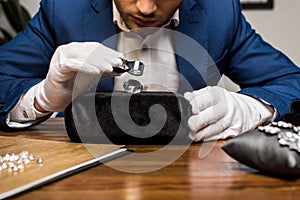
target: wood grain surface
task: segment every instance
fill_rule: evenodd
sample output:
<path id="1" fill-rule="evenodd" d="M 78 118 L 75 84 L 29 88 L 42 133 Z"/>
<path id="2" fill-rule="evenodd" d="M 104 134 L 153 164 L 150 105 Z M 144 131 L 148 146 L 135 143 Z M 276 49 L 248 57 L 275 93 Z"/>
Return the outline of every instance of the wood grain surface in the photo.
<path id="1" fill-rule="evenodd" d="M 114 151 L 120 148 L 122 146 L 108 145 L 96 145 L 91 144 L 87 145 L 64 142 L 59 142 L 55 141 L 10 137 L 0 136 L 0 154 L 3 158 L 7 154 L 14 154 L 19 155 L 23 151 L 27 151 L 30 155 L 34 155 L 35 159 L 27 164 L 24 164 L 24 168 L 18 171 L 14 171 L 11 169 L 2 169 L 0 173 L 0 198 L 2 193 L 27 185 L 56 174 L 62 171 L 88 161 L 92 160 L 96 157 L 102 156 L 106 154 Z M 37 158 L 43 158 L 43 163 L 37 163 Z M 89 154 L 92 150 L 93 155 Z"/>
<path id="2" fill-rule="evenodd" d="M 101 165 L 63 179 L 17 196 L 15 199 L 29 200 L 36 199 L 53 199 L 57 200 L 92 199 L 118 200 L 122 199 L 129 200 L 144 199 L 151 200 L 159 199 L 163 200 L 170 199 L 236 199 L 240 200 L 251 199 L 270 199 L 274 200 L 281 199 L 290 200 L 299 199 L 300 195 L 300 179 L 296 177 L 289 179 L 282 177 L 273 177 L 259 172 L 237 162 L 227 155 L 221 148 L 222 144 L 227 141 L 218 141 L 208 155 L 202 158 L 199 154 L 203 149 L 203 144 L 192 144 L 184 154 L 178 159 L 167 166 L 155 171 L 144 173 L 128 173 L 115 169 L 121 167 L 153 166 L 161 164 L 164 161 L 160 159 L 154 159 L 149 163 L 128 162 L 127 156 L 110 162 L 109 165 Z M 63 125 L 63 119 L 50 119 L 50 120 L 28 131 L 15 133 L 5 133 L 1 132 L 0 135 L 11 136 L 15 138 L 36 138 L 46 140 L 50 140 L 69 141 Z M 132 149 L 136 152 L 155 152 L 163 146 L 151 145 L 133 145 L 125 147 Z M 172 151 L 177 151 L 179 147 L 174 147 Z"/>

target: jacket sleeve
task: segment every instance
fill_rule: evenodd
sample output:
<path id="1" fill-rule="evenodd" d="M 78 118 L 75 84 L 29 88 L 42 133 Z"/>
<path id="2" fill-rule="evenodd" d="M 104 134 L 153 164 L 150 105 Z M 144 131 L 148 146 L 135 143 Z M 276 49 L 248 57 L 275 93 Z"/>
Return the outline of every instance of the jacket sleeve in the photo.
<path id="1" fill-rule="evenodd" d="M 6 123 L 6 119 L 9 112 L 17 102 L 21 95 L 34 85 L 38 83 L 45 78 L 48 71 L 48 68 L 51 57 L 55 49 L 54 35 L 52 33 L 50 17 L 48 16 L 52 16 L 52 10 L 50 4 L 47 0 L 43 0 L 39 11 L 38 12 L 29 23 L 24 32 L 20 33 L 11 41 L 1 46 L 0 47 L 0 83 L 1 87 L 0 94 L 0 130 L 5 130 L 9 129 Z"/>
<path id="2" fill-rule="evenodd" d="M 232 40 L 232 44 L 229 53 L 231 58 L 228 67 L 224 73 L 242 88 L 241 89 L 240 93 L 262 99 L 274 106 L 281 116 L 288 113 L 289 107 L 292 100 L 300 98 L 300 69 L 289 59 L 282 53 L 274 48 L 263 40 L 260 35 L 255 32 L 242 14 L 241 11 L 240 4 L 237 0 L 233 0 L 234 18 L 234 23 Z"/>

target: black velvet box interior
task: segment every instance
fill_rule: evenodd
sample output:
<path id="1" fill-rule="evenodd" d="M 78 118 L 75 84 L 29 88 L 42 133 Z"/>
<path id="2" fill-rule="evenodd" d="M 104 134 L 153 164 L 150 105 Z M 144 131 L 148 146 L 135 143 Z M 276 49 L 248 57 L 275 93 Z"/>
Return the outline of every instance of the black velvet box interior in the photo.
<path id="1" fill-rule="evenodd" d="M 177 94 L 166 92 L 144 92 L 135 94 L 131 94 L 124 92 L 115 92 L 113 93 L 88 93 L 75 98 L 65 111 L 65 123 L 67 132 L 71 140 L 75 142 L 94 143 L 134 144 L 153 144 L 184 143 L 191 142 L 188 137 L 189 129 L 187 125 L 188 118 L 191 116 L 191 106 L 187 100 L 182 96 Z"/>

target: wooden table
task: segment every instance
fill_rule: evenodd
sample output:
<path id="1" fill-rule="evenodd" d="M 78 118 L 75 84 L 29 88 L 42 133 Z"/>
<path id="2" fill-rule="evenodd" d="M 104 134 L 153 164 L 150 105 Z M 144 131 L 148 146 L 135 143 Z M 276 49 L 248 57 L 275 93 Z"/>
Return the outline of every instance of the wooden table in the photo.
<path id="1" fill-rule="evenodd" d="M 156 171 L 145 173 L 128 173 L 117 170 L 105 165 L 100 165 L 79 173 L 17 196 L 14 199 L 73 199 L 104 199 L 108 200 L 123 199 L 129 200 L 142 199 L 226 199 L 287 199 L 299 199 L 300 195 L 300 179 L 288 180 L 272 177 L 262 174 L 255 170 L 241 164 L 232 159 L 220 148 L 225 141 L 218 141 L 210 153 L 205 157 L 200 159 L 199 154 L 202 144 L 194 144 L 177 160 L 168 166 Z M 0 132 L 0 136 L 8 136 L 63 141 L 69 141 L 64 126 L 62 119 L 50 119 L 50 120 L 27 131 L 11 133 Z M 143 146 L 133 145 L 127 147 L 133 149 L 137 152 L 148 152 L 158 150 L 160 146 L 153 145 Z M 110 162 L 116 166 L 130 165 L 135 168 L 134 163 L 126 163 L 116 160 Z M 157 161 L 154 160 L 152 164 L 155 165 Z"/>

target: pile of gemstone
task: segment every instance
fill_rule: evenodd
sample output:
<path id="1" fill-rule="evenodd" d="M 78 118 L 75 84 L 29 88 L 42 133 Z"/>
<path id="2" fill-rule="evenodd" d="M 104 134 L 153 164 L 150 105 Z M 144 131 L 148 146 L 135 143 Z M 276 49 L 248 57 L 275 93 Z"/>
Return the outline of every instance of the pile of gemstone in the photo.
<path id="1" fill-rule="evenodd" d="M 293 125 L 293 124 L 282 121 L 278 121 L 280 122 L 272 122 L 271 124 L 264 126 L 259 126 L 258 129 L 259 130 L 269 135 L 277 135 L 278 140 L 279 144 L 283 146 L 287 146 L 289 149 L 297 151 L 299 154 L 300 152 L 300 126 Z"/>
<path id="2" fill-rule="evenodd" d="M 19 153 L 15 154 L 15 153 L 10 154 L 0 155 L 0 172 L 7 170 L 9 172 L 17 172 L 22 171 L 25 169 L 26 165 L 33 163 L 41 164 L 43 163 L 43 159 L 39 157 L 39 158 L 35 159 L 37 158 L 32 154 L 31 154 L 27 151 L 24 150 Z"/>

